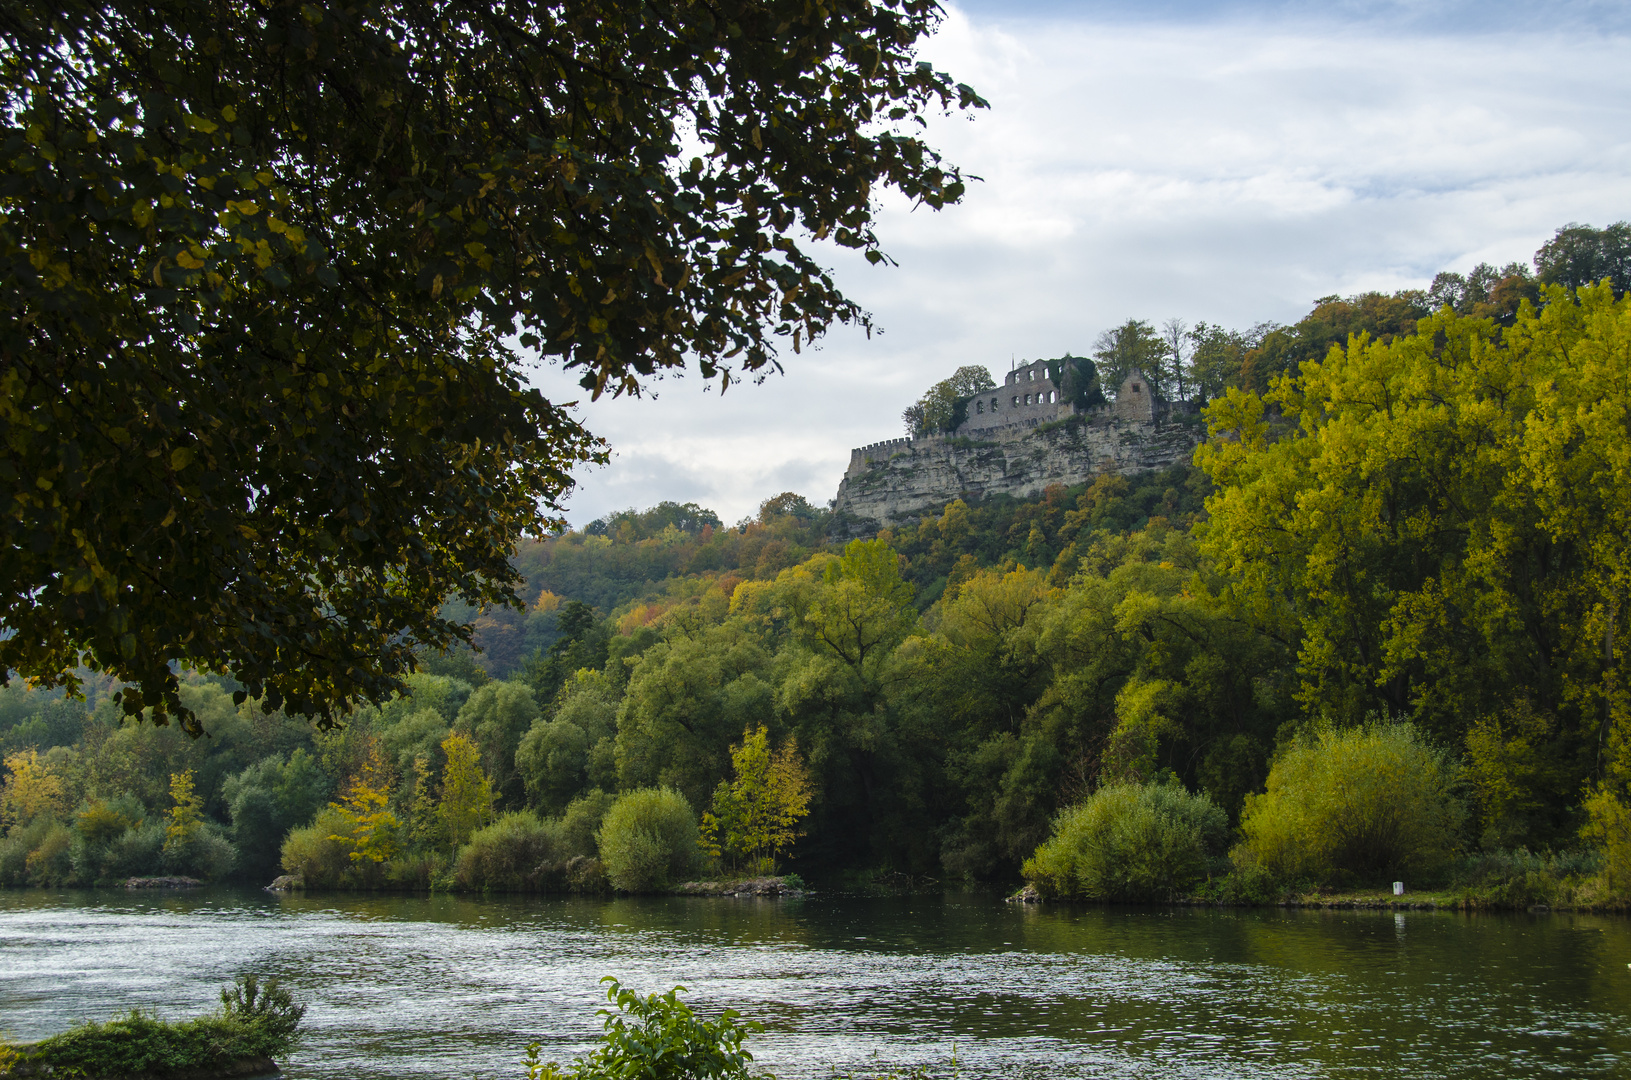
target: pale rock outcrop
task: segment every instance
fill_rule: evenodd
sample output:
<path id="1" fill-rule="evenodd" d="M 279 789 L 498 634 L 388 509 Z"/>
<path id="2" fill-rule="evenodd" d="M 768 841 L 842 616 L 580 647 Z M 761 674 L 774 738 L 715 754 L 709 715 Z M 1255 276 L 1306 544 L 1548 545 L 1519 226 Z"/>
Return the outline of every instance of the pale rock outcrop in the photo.
<path id="1" fill-rule="evenodd" d="M 1189 405 L 1161 401 L 1144 377 L 1135 374 L 1126 378 L 1113 403 L 1078 415 L 1065 404 L 1029 408 L 1014 422 L 994 427 L 987 418 L 964 424 L 953 438 L 940 435 L 886 441 L 855 449 L 832 506 L 841 513 L 880 524 L 939 509 L 954 498 L 1000 494 L 1032 498 L 1054 483 L 1068 486 L 1085 483 L 1104 473 L 1131 474 L 1189 461 L 1205 430 Z"/>

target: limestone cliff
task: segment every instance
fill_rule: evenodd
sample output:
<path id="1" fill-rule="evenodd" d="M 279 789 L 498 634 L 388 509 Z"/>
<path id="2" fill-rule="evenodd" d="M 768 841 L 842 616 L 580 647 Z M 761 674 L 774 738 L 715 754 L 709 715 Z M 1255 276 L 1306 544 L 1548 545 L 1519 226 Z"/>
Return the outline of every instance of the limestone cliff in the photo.
<path id="1" fill-rule="evenodd" d="M 1126 410 L 1112 407 L 1047 423 L 1031 422 L 980 431 L 978 438 L 933 436 L 893 440 L 855 449 L 833 505 L 836 511 L 883 524 L 898 518 L 940 508 L 955 497 L 1003 494 L 1026 498 L 1040 494 L 1049 484 L 1078 485 L 1106 472 L 1129 474 L 1189 461 L 1204 431 L 1197 416 L 1173 408 L 1152 419 L 1125 419 Z"/>

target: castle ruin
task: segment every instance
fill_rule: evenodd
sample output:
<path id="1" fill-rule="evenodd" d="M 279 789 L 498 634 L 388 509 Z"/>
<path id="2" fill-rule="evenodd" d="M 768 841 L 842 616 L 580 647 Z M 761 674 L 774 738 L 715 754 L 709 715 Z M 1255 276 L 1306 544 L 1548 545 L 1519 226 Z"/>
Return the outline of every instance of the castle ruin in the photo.
<path id="1" fill-rule="evenodd" d="M 1046 361 L 1037 361 L 1010 370 L 1002 385 L 967 400 L 965 416 L 953 432 L 887 440 L 854 449 L 833 505 L 836 511 L 881 524 L 927 511 L 937 511 L 954 498 L 1000 494 L 1032 498 L 1052 484 L 1077 485 L 1106 472 L 1129 474 L 1188 461 L 1203 432 L 1191 403 L 1165 401 L 1148 378 L 1137 372 L 1125 378 L 1110 402 L 1080 410 L 1072 402 L 1071 387 L 1059 385 Z"/>

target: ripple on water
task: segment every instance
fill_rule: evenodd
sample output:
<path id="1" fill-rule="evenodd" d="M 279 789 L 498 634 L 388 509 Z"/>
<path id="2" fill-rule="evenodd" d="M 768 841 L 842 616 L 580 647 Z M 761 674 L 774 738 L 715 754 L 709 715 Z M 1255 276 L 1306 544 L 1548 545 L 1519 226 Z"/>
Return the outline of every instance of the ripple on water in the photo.
<path id="1" fill-rule="evenodd" d="M 1236 912 L 1012 906 L 977 896 L 787 903 L 702 900 L 475 900 L 447 897 L 275 897 L 244 890 L 173 894 L 0 892 L 0 1024 L 25 1039 L 138 1004 L 179 1016 L 213 1007 L 218 985 L 249 969 L 285 978 L 310 1002 L 307 1042 L 285 1069 L 290 1079 L 518 1076 L 521 1047 L 535 1039 L 557 1059 L 585 1050 L 597 1035 L 598 977 L 611 972 L 643 991 L 684 983 L 700 1008 L 735 1007 L 768 1026 L 754 1048 L 761 1063 L 784 1077 L 826 1076 L 833 1070 L 948 1062 L 954 1048 L 964 1077 L 1254 1078 L 1617 1075 L 1631 1050 L 1631 932 L 1614 918 Z"/>

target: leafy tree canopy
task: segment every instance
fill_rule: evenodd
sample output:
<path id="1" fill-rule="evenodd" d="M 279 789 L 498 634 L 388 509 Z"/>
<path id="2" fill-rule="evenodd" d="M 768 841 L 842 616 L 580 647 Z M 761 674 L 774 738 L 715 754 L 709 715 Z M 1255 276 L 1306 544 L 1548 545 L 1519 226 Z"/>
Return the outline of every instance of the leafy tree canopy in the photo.
<path id="1" fill-rule="evenodd" d="M 122 708 L 197 726 L 179 698 L 172 662 L 230 671 L 246 693 L 323 719 L 392 692 L 422 646 L 445 648 L 471 631 L 440 612 L 450 593 L 477 607 L 511 602 L 518 575 L 506 559 L 520 536 L 543 528 L 575 465 L 602 453 L 598 442 L 522 380 L 523 349 L 566 365 L 592 394 L 638 392 L 644 380 L 689 362 L 722 384 L 775 367 L 778 337 L 798 349 L 835 322 L 868 321 L 799 243 L 824 237 L 884 262 L 873 227 L 874 193 L 886 186 L 933 208 L 960 198 L 963 180 L 912 132 L 929 108 L 983 108 L 981 98 L 913 56 L 941 15 L 933 0 L 768 0 L 467 4 L 455 0 L 213 4 L 192 0 L 58 4 L 13 4 L 0 11 L 0 387 L 0 480 L 8 541 L 0 549 L 0 679 L 11 671 L 73 687 L 80 663 L 125 680 Z"/>
<path id="2" fill-rule="evenodd" d="M 1147 321 L 1129 318 L 1123 325 L 1102 332 L 1095 340 L 1093 355 L 1102 384 L 1113 389 L 1119 388 L 1128 375 L 1138 371 L 1150 378 L 1157 378 L 1164 369 L 1165 345 L 1155 328 Z"/>
<path id="3" fill-rule="evenodd" d="M 1565 226 L 1535 254 L 1535 264 L 1540 282 L 1574 288 L 1597 284 L 1606 278 L 1611 281 L 1616 294 L 1623 294 L 1631 285 L 1631 222 L 1624 221 L 1599 229 L 1577 223 Z"/>
<path id="4" fill-rule="evenodd" d="M 609 536 L 624 540 L 641 540 L 659 535 L 670 526 L 684 533 L 695 534 L 709 527 L 717 529 L 722 525 L 716 513 L 693 502 L 681 504 L 670 501 L 664 501 L 643 512 L 633 508 L 608 514 L 585 527 L 584 532 L 589 535 Z"/>
<path id="5" fill-rule="evenodd" d="M 952 376 L 935 384 L 915 403 L 902 414 L 910 435 L 915 438 L 928 433 L 954 430 L 965 419 L 967 399 L 996 386 L 988 369 L 978 365 L 965 365 L 957 369 Z"/>

